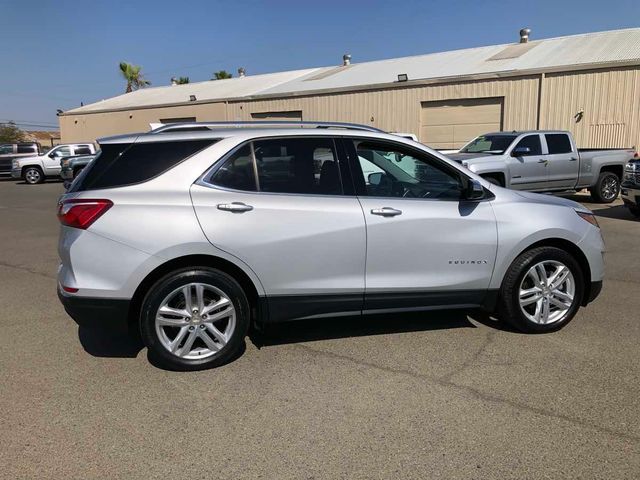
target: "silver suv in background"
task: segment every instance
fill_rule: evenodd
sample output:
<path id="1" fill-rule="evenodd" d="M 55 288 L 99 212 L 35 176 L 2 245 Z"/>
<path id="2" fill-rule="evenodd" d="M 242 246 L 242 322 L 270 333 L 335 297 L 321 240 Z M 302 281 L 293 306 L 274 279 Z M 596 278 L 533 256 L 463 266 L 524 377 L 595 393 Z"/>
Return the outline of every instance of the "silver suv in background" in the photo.
<path id="1" fill-rule="evenodd" d="M 81 325 L 120 324 L 138 329 L 151 354 L 170 368 L 196 369 L 219 365 L 229 360 L 241 346 L 251 322 L 264 323 L 330 316 L 459 308 L 483 308 L 524 332 L 549 332 L 563 327 L 600 292 L 603 276 L 603 240 L 595 217 L 587 208 L 566 199 L 504 189 L 490 183 L 424 145 L 367 127 L 341 124 L 189 124 L 163 127 L 145 134 L 100 139 L 101 152 L 77 178 L 57 206 L 60 223 L 58 295 L 68 313 Z"/>

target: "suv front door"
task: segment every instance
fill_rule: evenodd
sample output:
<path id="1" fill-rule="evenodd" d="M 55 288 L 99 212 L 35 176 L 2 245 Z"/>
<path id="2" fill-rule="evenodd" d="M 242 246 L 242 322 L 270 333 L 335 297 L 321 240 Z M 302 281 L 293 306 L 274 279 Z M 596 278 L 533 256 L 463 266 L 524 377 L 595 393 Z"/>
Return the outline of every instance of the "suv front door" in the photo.
<path id="1" fill-rule="evenodd" d="M 191 193 L 196 213 L 205 234 L 212 244 L 241 260 L 255 272 L 266 291 L 270 317 L 275 321 L 344 312 L 360 313 L 363 304 L 366 239 L 365 224 L 360 204 L 355 196 L 344 156 L 332 138 L 324 136 L 312 137 L 295 136 L 287 138 L 269 138 L 253 141 L 234 150 L 202 180 L 192 187 Z"/>
<path id="2" fill-rule="evenodd" d="M 366 220 L 367 240 L 365 310 L 382 310 L 390 308 L 428 308 L 432 306 L 477 305 L 482 303 L 487 293 L 496 256 L 497 242 L 496 219 L 488 201 L 466 201 L 462 199 L 462 174 L 441 160 L 420 151 L 392 142 L 355 138 L 347 141 L 354 181 Z"/>
<path id="3" fill-rule="evenodd" d="M 511 188 L 518 190 L 530 190 L 547 188 L 548 176 L 547 160 L 543 152 L 539 134 L 531 134 L 523 137 L 519 140 L 510 151 L 509 170 Z"/>

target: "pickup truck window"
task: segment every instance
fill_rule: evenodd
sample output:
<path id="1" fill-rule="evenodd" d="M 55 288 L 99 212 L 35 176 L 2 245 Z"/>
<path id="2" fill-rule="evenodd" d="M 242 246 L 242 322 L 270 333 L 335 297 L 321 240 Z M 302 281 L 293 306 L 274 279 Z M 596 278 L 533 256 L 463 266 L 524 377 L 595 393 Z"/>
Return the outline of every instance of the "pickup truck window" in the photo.
<path id="1" fill-rule="evenodd" d="M 75 155 L 84 155 L 91 154 L 91 151 L 89 147 L 87 146 L 78 146 L 74 148 L 75 152 Z"/>
<path id="2" fill-rule="evenodd" d="M 481 135 L 475 139 L 460 151 L 460 153 L 480 153 L 497 154 L 495 155 L 503 154 L 515 138 L 515 135 L 498 134 L 493 135 Z"/>
<path id="3" fill-rule="evenodd" d="M 9 154 L 13 153 L 13 146 L 11 145 L 0 145 L 0 155 L 5 154 Z"/>
<path id="4" fill-rule="evenodd" d="M 568 134 L 545 134 L 545 138 L 548 146 L 549 154 L 555 154 L 572 153 L 572 148 L 571 143 Z"/>
<path id="5" fill-rule="evenodd" d="M 37 153 L 37 150 L 35 146 L 31 145 L 18 145 L 17 148 L 17 152 L 18 154 L 25 153 Z"/>
<path id="6" fill-rule="evenodd" d="M 514 148 L 514 150 L 518 148 L 528 147 L 531 151 L 529 153 L 522 156 L 528 156 L 541 155 L 542 153 L 541 144 L 539 135 L 535 134 L 536 135 L 529 135 L 521 139 L 518 143 Z"/>

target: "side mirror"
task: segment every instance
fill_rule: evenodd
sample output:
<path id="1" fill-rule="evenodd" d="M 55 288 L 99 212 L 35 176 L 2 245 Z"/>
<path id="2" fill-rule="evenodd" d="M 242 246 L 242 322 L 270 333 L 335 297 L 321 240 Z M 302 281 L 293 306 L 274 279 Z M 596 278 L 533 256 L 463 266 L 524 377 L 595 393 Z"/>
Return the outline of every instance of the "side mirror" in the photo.
<path id="1" fill-rule="evenodd" d="M 371 185 L 378 186 L 381 182 L 383 177 L 383 173 L 381 172 L 375 172 L 368 175 L 368 183 Z"/>
<path id="2" fill-rule="evenodd" d="M 516 157 L 528 155 L 531 151 L 532 150 L 528 147 L 516 147 L 512 152 L 512 156 Z"/>
<path id="3" fill-rule="evenodd" d="M 474 179 L 469 179 L 467 185 L 464 197 L 467 200 L 482 200 L 485 196 L 485 192 L 483 187 L 479 181 Z"/>
<path id="4" fill-rule="evenodd" d="M 55 158 L 56 154 L 55 156 L 55 153 L 48 153 L 47 156 L 51 158 Z"/>

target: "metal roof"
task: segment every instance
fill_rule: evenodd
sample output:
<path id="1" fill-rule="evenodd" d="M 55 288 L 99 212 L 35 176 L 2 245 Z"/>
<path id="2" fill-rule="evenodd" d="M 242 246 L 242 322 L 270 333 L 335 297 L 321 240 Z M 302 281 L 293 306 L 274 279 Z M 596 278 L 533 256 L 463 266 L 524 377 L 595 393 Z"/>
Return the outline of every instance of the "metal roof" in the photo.
<path id="1" fill-rule="evenodd" d="M 529 41 L 522 44 L 508 44 L 480 47 L 408 57 L 351 64 L 347 66 L 317 68 L 268 74 L 174 86 L 147 88 L 68 111 L 66 114 L 87 113 L 99 111 L 179 104 L 189 104 L 189 95 L 196 95 L 197 101 L 234 100 L 303 95 L 318 92 L 353 90 L 443 80 L 518 75 L 540 71 L 560 71 L 621 65 L 640 65 L 640 28 L 633 28 Z M 406 74 L 409 82 L 398 82 L 398 74 Z"/>

